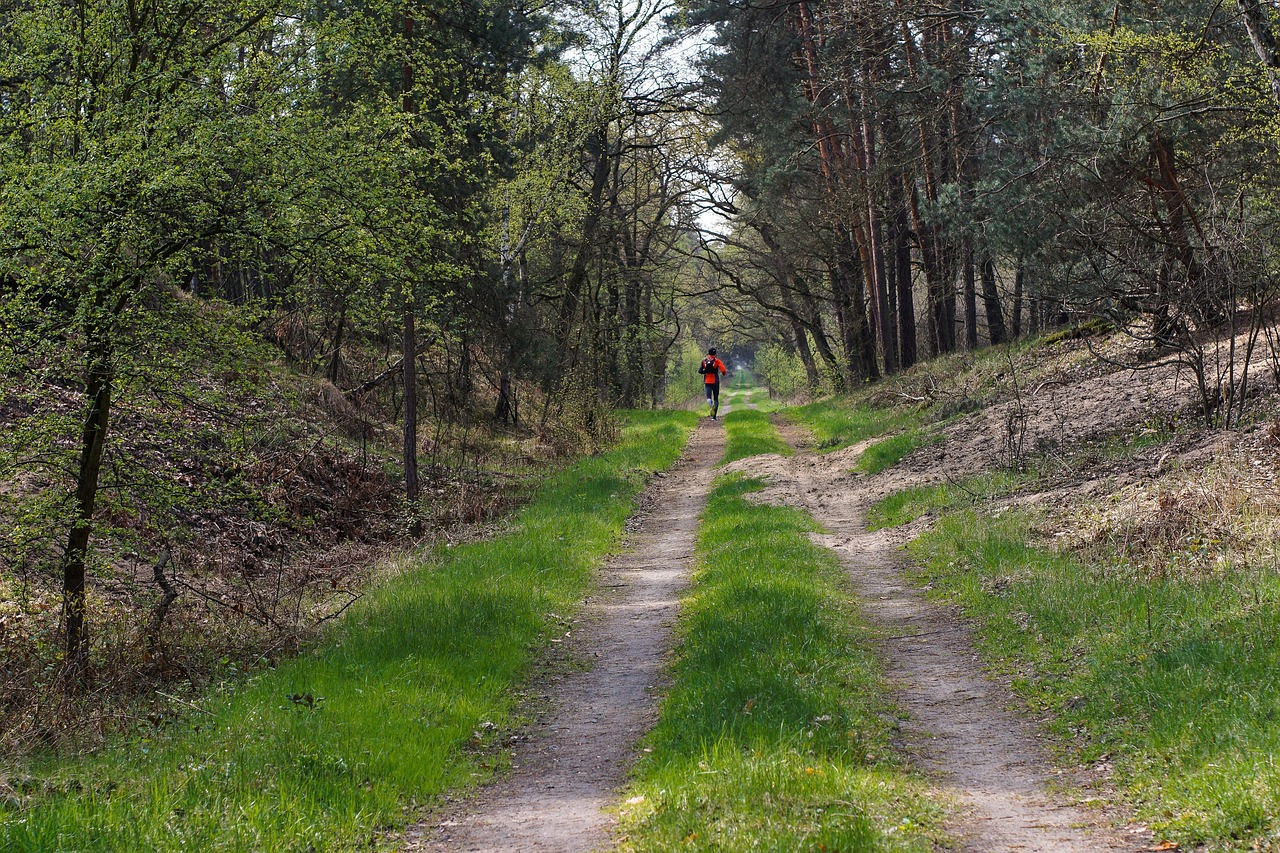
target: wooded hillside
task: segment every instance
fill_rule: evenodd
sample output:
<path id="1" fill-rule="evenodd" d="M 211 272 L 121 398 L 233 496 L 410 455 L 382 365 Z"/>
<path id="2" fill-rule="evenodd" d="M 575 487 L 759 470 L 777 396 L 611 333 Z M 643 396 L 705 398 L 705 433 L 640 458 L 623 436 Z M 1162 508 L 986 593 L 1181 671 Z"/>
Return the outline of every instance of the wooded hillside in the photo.
<path id="1" fill-rule="evenodd" d="M 374 2 L 29 0 L 0 4 L 0 640 L 0 716 L 13 720 L 13 743 L 50 740 L 85 711 L 45 708 L 47 695 L 81 696 L 95 682 L 144 693 L 159 682 L 210 683 L 210 671 L 273 661 L 358 596 L 376 554 L 451 522 L 484 520 L 521 499 L 520 475 L 542 460 L 593 449 L 615 438 L 610 409 L 682 405 L 699 392 L 694 366 L 710 344 L 788 397 L 850 391 L 934 357 L 1035 335 L 1119 330 L 1133 341 L 1105 354 L 1134 366 L 1173 360 L 1190 372 L 1204 426 L 1233 428 L 1247 418 L 1259 377 L 1280 380 L 1280 338 L 1276 337 L 1280 7 L 1272 0 L 1159 4 L 881 0 L 668 4 L 654 0 L 582 4 Z M 172 626 L 172 607 L 200 609 Z M 173 654 L 207 645 L 208 660 Z"/>

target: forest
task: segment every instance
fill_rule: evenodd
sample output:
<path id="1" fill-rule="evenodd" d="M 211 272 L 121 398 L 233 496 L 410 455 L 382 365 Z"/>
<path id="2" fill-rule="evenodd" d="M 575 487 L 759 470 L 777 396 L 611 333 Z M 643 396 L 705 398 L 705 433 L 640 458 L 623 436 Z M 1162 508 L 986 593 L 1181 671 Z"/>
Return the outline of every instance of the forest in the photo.
<path id="1" fill-rule="evenodd" d="M 945 730 L 883 680 L 925 662 L 875 648 L 957 618 L 922 608 L 892 629 L 842 600 L 897 587 L 823 538 L 901 528 L 913 581 L 972 622 L 983 668 L 1049 727 L 1054 759 L 1105 775 L 1097 827 L 1142 826 L 1144 849 L 1270 849 L 1280 841 L 1270 704 L 1280 696 L 1276 470 L 1280 457 L 1280 1 L 1126 3 L 1089 0 L 562 0 L 0 0 L 0 847 L 7 849 L 455 849 L 416 831 L 447 795 L 515 772 L 501 745 L 525 738 L 546 670 L 616 654 L 569 644 L 624 540 L 646 541 L 645 517 L 680 504 L 652 563 L 693 554 L 692 582 L 713 584 L 681 604 L 674 669 L 647 732 L 629 782 L 613 841 L 622 849 L 825 849 L 870 850 L 1141 849 L 971 834 L 904 752 L 891 709 Z M 711 549 L 716 537 L 799 571 L 795 623 L 768 622 L 785 666 L 880 698 L 847 707 L 830 683 L 766 707 L 761 691 L 694 697 L 701 621 L 734 602 Z M 1112 654 L 1218 686 L 1168 639 L 1199 625 L 1180 650 L 1243 643 L 1250 709 L 1213 742 L 1155 738 L 1161 716 L 1088 667 Z M 780 804 L 817 797 L 801 814 L 665 826 L 688 802 L 733 802 L 740 794 L 679 786 L 720 759 Z M 838 791 L 775 791 L 739 728 L 776 715 L 814 741 L 778 764 Z M 437 764 L 357 759 L 324 739 L 421 701 L 422 733 L 390 728 L 349 749 L 379 757 L 407 737 Z M 1079 624 L 1009 590 L 1042 569 L 1071 613 L 1092 588 L 1150 587 L 1152 599 L 1094 602 Z M 110 756 L 151 743 L 190 779 L 137 800 L 116 794 L 154 771 Z M 357 649 L 393 684 L 373 707 L 324 666 Z M 723 428 L 706 422 L 699 362 L 712 346 L 726 363 Z M 222 784 L 289 803 L 260 824 L 231 820 L 260 808 L 197 796 Z M 492 849 L 593 850 L 604 836 L 560 837 Z M 504 630 L 501 660 L 458 663 L 497 624 Z M 696 706 L 733 711 L 724 728 L 667 718 Z M 822 796 L 856 803 L 857 827 L 828 825 Z M 1006 533 L 1044 556 L 981 560 Z M 226 758 L 246 725 L 272 743 L 250 757 Z M 1201 789 L 1141 780 L 1194 765 Z M 1211 751 L 1239 747 L 1242 765 L 1209 774 Z M 712 745 L 684 765 L 665 758 L 694 742 Z M 1089 637 L 1113 604 L 1124 628 Z M 83 796 L 104 802 L 111 818 L 78 815 Z M 269 774 L 300 759 L 306 786 Z M 288 724 L 248 723 L 283 701 Z M 668 644 L 634 658 L 634 668 L 673 657 Z M 791 650 L 799 625 L 830 626 Z M 816 754 L 858 757 L 824 771 Z M 1126 500 L 1151 518 L 1117 520 Z"/>

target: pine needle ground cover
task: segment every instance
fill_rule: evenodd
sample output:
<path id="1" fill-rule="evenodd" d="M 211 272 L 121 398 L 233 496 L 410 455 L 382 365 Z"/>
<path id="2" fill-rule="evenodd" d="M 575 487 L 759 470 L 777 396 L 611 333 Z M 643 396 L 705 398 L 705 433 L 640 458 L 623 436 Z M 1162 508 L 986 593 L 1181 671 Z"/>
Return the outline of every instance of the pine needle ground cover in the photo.
<path id="1" fill-rule="evenodd" d="M 147 733 L 89 760 L 47 758 L 4 770 L 0 780 L 0 849 L 42 851 L 129 850 L 339 850 L 367 846 L 412 815 L 418 803 L 451 787 L 473 784 L 487 776 L 496 753 L 485 748 L 514 721 L 515 691 L 561 614 L 576 608 L 601 560 L 616 543 L 649 473 L 673 464 L 697 418 L 690 413 L 631 413 L 618 448 L 550 477 L 507 534 L 490 541 L 443 550 L 391 579 L 349 610 L 324 647 L 256 677 L 251 683 L 209 700 L 182 723 Z"/>
<path id="2" fill-rule="evenodd" d="M 1280 751 L 1280 580 L 1273 568 L 1217 562 L 1212 571 L 1177 571 L 1172 563 L 1157 573 L 1130 560 L 1088 561 L 1031 544 L 1033 517 L 1015 511 L 996 516 L 965 508 L 945 515 L 909 548 L 935 595 L 959 605 L 979 626 L 979 648 L 991 666 L 1006 674 L 1037 716 L 1048 716 L 1056 745 L 1072 763 L 1109 762 L 1121 794 L 1160 837 L 1209 850 L 1271 850 L 1280 845 L 1280 774 L 1274 758 Z"/>
<path id="3" fill-rule="evenodd" d="M 732 475 L 721 480 L 712 494 L 699 537 L 695 583 L 678 626 L 681 644 L 659 724 L 648 739 L 623 811 L 624 850 L 929 851 L 937 839 L 941 808 L 897 762 L 891 743 L 893 724 L 869 630 L 859 619 L 844 572 L 833 553 L 811 542 L 807 534 L 820 528 L 809 516 L 795 509 L 755 504 L 746 497 L 763 486 L 761 480 Z"/>

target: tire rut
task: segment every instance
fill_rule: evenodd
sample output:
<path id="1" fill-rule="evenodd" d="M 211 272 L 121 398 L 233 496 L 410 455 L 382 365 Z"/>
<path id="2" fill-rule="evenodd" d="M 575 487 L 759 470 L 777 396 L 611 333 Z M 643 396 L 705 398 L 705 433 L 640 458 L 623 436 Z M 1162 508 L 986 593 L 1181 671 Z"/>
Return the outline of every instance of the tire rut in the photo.
<path id="1" fill-rule="evenodd" d="M 960 850 L 972 853 L 1003 851 L 1039 851 L 1043 853 L 1092 853 L 1149 850 L 1153 839 L 1143 826 L 1123 833 L 1108 827 L 1106 814 L 1074 805 L 1050 791 L 1058 783 L 1074 784 L 1076 778 L 1057 773 L 1037 742 L 1032 725 L 1009 709 L 1015 699 L 985 675 L 967 630 L 952 614 L 928 601 L 905 579 L 896 545 L 886 532 L 867 533 L 864 525 L 870 499 L 860 478 L 805 450 L 806 439 L 795 426 L 779 419 L 778 426 L 788 442 L 799 451 L 795 457 L 753 457 L 729 467 L 765 475 L 772 485 L 760 497 L 805 508 L 830 531 L 814 538 L 836 551 L 851 577 L 865 613 L 881 632 L 888 677 L 895 690 L 895 699 L 908 716 L 901 729 L 910 763 L 934 780 L 939 791 L 960 806 L 953 829 Z"/>
<path id="2" fill-rule="evenodd" d="M 654 478 L 641 498 L 640 509 L 629 522 L 625 550 L 602 566 L 582 619 L 569 640 L 569 658 L 594 662 L 589 670 L 572 672 L 537 688 L 545 695 L 547 711 L 526 736 L 511 747 L 512 772 L 407 833 L 405 849 L 431 851 L 521 851 L 525 853 L 569 853 L 606 847 L 615 818 L 605 812 L 625 780 L 637 739 L 656 723 L 658 693 L 671 644 L 671 627 L 677 613 L 680 595 L 687 585 L 697 528 L 724 445 L 724 433 L 718 424 L 704 418 L 691 436 L 681 460 L 667 473 Z"/>

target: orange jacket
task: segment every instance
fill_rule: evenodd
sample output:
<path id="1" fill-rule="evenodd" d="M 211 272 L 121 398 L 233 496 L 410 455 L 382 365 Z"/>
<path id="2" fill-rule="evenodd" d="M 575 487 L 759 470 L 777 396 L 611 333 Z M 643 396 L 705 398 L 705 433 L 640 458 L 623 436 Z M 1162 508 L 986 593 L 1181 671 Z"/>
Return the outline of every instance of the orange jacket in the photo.
<path id="1" fill-rule="evenodd" d="M 720 375 L 727 374 L 727 369 L 723 362 L 717 357 L 708 355 L 701 364 L 705 367 L 704 384 L 713 384 L 718 382 Z"/>

